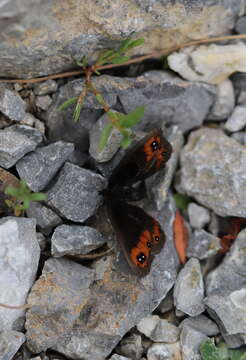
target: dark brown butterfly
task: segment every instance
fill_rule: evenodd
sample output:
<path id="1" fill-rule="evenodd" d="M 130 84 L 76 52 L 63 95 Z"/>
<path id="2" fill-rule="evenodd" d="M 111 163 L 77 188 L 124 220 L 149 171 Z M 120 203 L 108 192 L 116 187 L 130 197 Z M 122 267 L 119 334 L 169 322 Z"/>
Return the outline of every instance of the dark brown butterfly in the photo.
<path id="1" fill-rule="evenodd" d="M 129 199 L 129 194 L 134 193 L 133 185 L 138 182 L 147 178 L 163 168 L 170 157 L 172 152 L 172 148 L 169 142 L 165 138 L 160 129 L 154 129 L 127 152 L 114 170 L 109 180 L 109 187 L 106 193 L 106 199 L 109 215 L 112 223 L 116 231 L 116 234 L 126 259 L 132 270 L 138 275 L 143 276 L 148 273 L 153 259 L 153 255 L 159 253 L 165 242 L 165 235 L 159 224 L 153 217 L 149 215 L 142 209 L 127 202 Z"/>

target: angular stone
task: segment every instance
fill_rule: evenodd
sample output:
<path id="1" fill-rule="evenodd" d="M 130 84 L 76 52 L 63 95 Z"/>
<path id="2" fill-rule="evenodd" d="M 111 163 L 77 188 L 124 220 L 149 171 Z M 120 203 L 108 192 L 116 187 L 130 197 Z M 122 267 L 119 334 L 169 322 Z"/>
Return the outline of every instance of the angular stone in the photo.
<path id="1" fill-rule="evenodd" d="M 43 204 L 39 202 L 31 202 L 31 203 L 29 207 L 26 211 L 27 216 L 30 218 L 35 218 L 37 226 L 43 233 L 48 235 L 52 230 L 54 227 L 62 223 L 61 219 L 54 211 Z"/>
<path id="2" fill-rule="evenodd" d="M 187 208 L 189 219 L 190 225 L 194 228 L 198 229 L 202 229 L 205 225 L 209 223 L 210 219 L 210 215 L 208 210 L 205 208 L 196 204 L 192 202 L 188 204 L 188 208 Z"/>
<path id="3" fill-rule="evenodd" d="M 25 114 L 21 121 L 20 122 L 21 125 L 26 125 L 32 127 L 33 127 L 35 121 L 35 117 L 30 113 L 25 113 Z"/>
<path id="4" fill-rule="evenodd" d="M 48 184 L 72 153 L 74 150 L 74 145 L 70 143 L 66 143 L 62 141 L 59 141 L 43 147 L 40 147 L 20 160 L 18 162 L 16 166 L 19 175 L 21 179 L 25 180 L 28 185 L 33 191 L 37 192 L 43 190 Z"/>
<path id="5" fill-rule="evenodd" d="M 42 140 L 42 134 L 37 130 L 24 125 L 14 125 L 5 129 L 0 131 L 0 166 L 7 169 L 11 167 L 21 158 L 27 153 L 35 149 Z"/>
<path id="6" fill-rule="evenodd" d="M 52 98 L 48 95 L 44 95 L 46 96 L 37 96 L 36 99 L 36 103 L 37 107 L 44 111 L 48 109 L 52 102 Z"/>
<path id="7" fill-rule="evenodd" d="M 167 320 L 163 319 L 156 315 L 151 315 L 141 320 L 137 325 L 137 329 L 146 336 L 150 338 L 152 341 L 157 342 L 175 343 L 178 340 L 180 331 L 179 330 L 176 326 L 168 322 Z"/>
<path id="8" fill-rule="evenodd" d="M 65 255 L 70 255 L 87 254 L 91 251 L 101 246 L 105 243 L 105 240 L 101 234 L 95 229 L 87 226 L 65 225 L 61 225 L 56 228 L 52 236 L 51 241 L 51 252 L 53 256 L 58 257 Z"/>
<path id="9" fill-rule="evenodd" d="M 44 136 L 45 134 L 45 126 L 44 122 L 39 120 L 40 119 L 35 119 L 35 123 L 34 125 L 35 129 L 39 130 Z"/>
<path id="10" fill-rule="evenodd" d="M 181 351 L 179 342 L 172 344 L 163 344 L 165 343 L 154 344 L 148 349 L 147 354 L 147 359 L 150 360 L 182 360 Z"/>
<path id="11" fill-rule="evenodd" d="M 181 155 L 181 168 L 179 188 L 185 193 L 195 198 L 198 202 L 211 209 L 217 214 L 221 216 L 233 216 L 246 217 L 246 180 L 245 176 L 246 166 L 246 148 L 227 136 L 220 130 L 208 128 L 203 128 L 191 133 L 187 144 L 183 149 Z"/>
<path id="12" fill-rule="evenodd" d="M 109 360 L 132 360 L 130 358 L 116 354 L 115 354 L 111 356 Z"/>
<path id="13" fill-rule="evenodd" d="M 49 79 L 49 80 L 35 84 L 34 87 L 34 94 L 37 95 L 45 95 L 56 92 L 58 88 L 57 82 L 55 80 Z"/>
<path id="14" fill-rule="evenodd" d="M 125 356 L 129 357 L 133 359 L 139 360 L 141 357 L 143 353 L 143 349 L 141 336 L 137 334 L 132 334 L 122 339 L 122 340 L 117 347 L 117 351 L 121 354 Z"/>
<path id="15" fill-rule="evenodd" d="M 199 261 L 195 258 L 191 258 L 185 265 L 181 270 L 178 275 L 174 288 L 174 304 L 177 309 L 191 316 L 196 316 L 200 314 L 204 311 L 203 298 L 204 300 L 204 288 L 202 275 Z"/>
<path id="16" fill-rule="evenodd" d="M 201 260 L 211 257 L 218 253 L 221 247 L 220 244 L 220 239 L 217 237 L 213 235 L 202 229 L 203 230 L 195 230 L 189 240 L 187 251 L 187 256 L 189 257 L 193 257 L 197 258 Z"/>
<path id="17" fill-rule="evenodd" d="M 119 148 L 123 137 L 122 136 L 118 129 L 114 127 L 108 139 L 106 144 L 102 150 L 99 148 L 101 136 L 104 129 L 109 122 L 110 124 L 110 120 L 106 112 L 94 125 L 90 131 L 90 146 L 89 150 L 90 154 L 96 161 L 101 162 L 106 162 L 110 160 L 115 154 Z"/>
<path id="18" fill-rule="evenodd" d="M 208 119 L 216 121 L 223 120 L 227 119 L 231 114 L 234 108 L 235 104 L 235 97 L 234 90 L 232 82 L 228 79 L 226 79 L 216 86 L 216 90 L 217 96 L 213 105 L 209 112 L 208 116 L 207 117 Z"/>
<path id="19" fill-rule="evenodd" d="M 158 209 L 162 208 L 167 198 L 168 191 L 170 187 L 177 165 L 180 151 L 183 145 L 183 141 L 184 141 L 182 133 L 177 126 L 173 126 L 167 137 L 172 146 L 173 150 L 171 157 L 168 161 L 164 169 L 158 172 L 146 180 L 145 183 L 149 198 L 152 198 L 156 205 Z M 166 137 L 166 131 L 163 131 L 163 133 Z"/>
<path id="20" fill-rule="evenodd" d="M 246 228 L 239 233 L 239 234 L 227 255 L 219 266 L 207 276 L 206 287 L 208 297 L 205 300 L 206 307 L 211 316 L 219 326 L 224 337 L 229 346 L 238 345 L 245 343 L 245 336 L 242 335 L 246 333 L 246 315 L 245 310 L 246 288 L 246 254 L 245 250 L 246 232 Z"/>
<path id="21" fill-rule="evenodd" d="M 0 241 L 1 245 L 0 256 L 0 282 L 1 286 L 0 291 L 0 303 L 14 306 L 25 305 L 27 295 L 34 281 L 38 265 L 40 254 L 40 249 L 36 237 L 35 220 L 21 217 L 7 217 L 0 219 Z M 16 310 L 0 307 L 0 330 L 5 330 L 12 329 L 19 318 L 23 316 L 26 310 L 21 309 L 16 309 Z"/>
<path id="22" fill-rule="evenodd" d="M 160 211 L 155 210 L 151 201 L 145 203 L 144 209 L 158 220 L 166 233 L 166 244 L 162 250 L 154 259 L 149 274 L 142 278 L 136 277 L 129 268 L 121 252 L 117 250 L 116 254 L 107 255 L 106 259 L 102 258 L 96 261 L 107 265 L 101 267 L 96 278 L 100 280 L 94 283 L 92 296 L 85 309 L 81 312 L 80 317 L 76 324 L 70 333 L 60 339 L 52 349 L 56 350 L 68 357 L 75 358 L 83 358 L 86 360 L 101 360 L 109 355 L 123 336 L 143 318 L 151 314 L 173 285 L 176 277 L 177 268 L 179 263 L 173 243 L 173 229 L 172 225 L 174 216 L 175 208 L 171 197 L 168 197 L 168 201 Z M 104 235 L 112 238 L 112 230 L 106 229 L 107 217 L 101 218 L 105 231 L 100 231 Z"/>
<path id="23" fill-rule="evenodd" d="M 170 72 L 160 71 L 149 71 L 133 80 L 128 88 L 120 91 L 119 94 L 120 101 L 126 113 L 128 113 L 139 106 L 145 106 L 145 110 L 144 115 L 140 122 L 135 126 L 136 129 L 148 131 L 156 127 L 162 127 L 164 124 L 169 125 L 177 125 L 182 132 L 186 132 L 201 125 L 206 117 L 213 102 L 215 97 L 214 92 L 199 83 L 195 84 L 189 82 L 181 81 L 178 76 L 170 75 Z"/>
<path id="24" fill-rule="evenodd" d="M 25 114 L 26 104 L 24 100 L 22 99 L 18 93 L 3 87 L 1 87 L 0 90 L 0 112 L 1 112 L 10 119 L 10 120 L 19 122 L 20 121 L 24 118 Z"/>
<path id="25" fill-rule="evenodd" d="M 214 323 L 211 319 L 204 315 L 199 315 L 195 317 L 189 317 L 185 319 L 181 322 L 179 326 L 181 330 L 184 326 L 188 326 L 208 336 L 214 336 L 219 334 L 219 329 L 215 322 Z"/>
<path id="26" fill-rule="evenodd" d="M 49 241 L 41 232 L 37 232 L 37 240 L 41 251 L 44 251 L 49 243 Z"/>
<path id="27" fill-rule="evenodd" d="M 65 164 L 60 172 L 56 182 L 52 188 L 47 193 L 47 199 L 48 205 L 55 209 L 62 216 L 70 220 L 77 222 L 83 222 L 88 218 L 93 215 L 102 202 L 102 195 L 98 194 L 106 187 L 106 180 L 100 175 L 67 162 Z"/>
<path id="28" fill-rule="evenodd" d="M 231 132 L 234 132 L 242 130 L 246 125 L 246 105 L 239 105 L 235 107 L 231 115 L 228 119 L 225 124 L 225 129 Z"/>
<path id="29" fill-rule="evenodd" d="M 59 337 L 70 332 L 74 323 L 78 318 L 81 311 L 85 308 L 90 296 L 90 292 L 89 288 L 94 278 L 94 271 L 76 263 L 65 259 L 48 259 L 43 269 L 42 275 L 35 283 L 28 298 L 28 303 L 32 305 L 26 316 L 26 322 L 25 326 L 27 331 L 26 335 L 27 339 L 27 344 L 30 350 L 35 353 L 43 351 L 56 344 Z"/>
<path id="30" fill-rule="evenodd" d="M 184 326 L 181 332 L 180 343 L 181 344 L 182 360 L 188 360 L 195 359 L 199 360 L 200 358 L 200 351 L 199 351 L 201 343 L 208 339 L 208 338 L 204 333 L 200 332 L 193 328 L 188 326 Z"/>
<path id="31" fill-rule="evenodd" d="M 175 52 L 168 56 L 168 63 L 170 68 L 181 75 L 185 79 L 192 81 L 201 81 L 213 84 L 218 84 L 225 80 L 232 74 L 236 72 L 246 72 L 246 45 L 242 42 L 238 42 L 237 44 L 221 45 L 214 44 L 210 45 L 201 45 L 197 47 L 191 47 L 185 48 L 178 52 Z"/>
<path id="32" fill-rule="evenodd" d="M 15 357 L 14 356 L 20 347 L 24 342 L 25 340 L 25 336 L 23 333 L 11 330 L 0 331 L 0 350 L 1 358 L 4 360 L 11 360 Z"/>

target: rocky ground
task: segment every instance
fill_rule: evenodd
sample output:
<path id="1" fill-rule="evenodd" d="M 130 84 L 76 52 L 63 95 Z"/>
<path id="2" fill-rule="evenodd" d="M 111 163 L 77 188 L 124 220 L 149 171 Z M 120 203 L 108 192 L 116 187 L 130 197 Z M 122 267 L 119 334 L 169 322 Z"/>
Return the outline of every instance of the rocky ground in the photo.
<path id="1" fill-rule="evenodd" d="M 159 255 L 155 256 L 149 275 L 139 279 L 127 269 L 105 209 L 102 191 L 106 188 L 109 176 L 123 152 L 120 148 L 121 134 L 115 129 L 103 151 L 99 151 L 98 146 L 101 132 L 108 120 L 101 106 L 92 95 L 86 98 L 78 123 L 73 122 L 71 108 L 58 112 L 58 107 L 69 98 L 78 96 L 85 81 L 78 77 L 25 85 L 0 83 L 0 191 L 3 180 L 14 175 L 24 180 L 32 191 L 46 193 L 46 201 L 31 203 L 24 216 L 14 216 L 1 199 L 0 240 L 0 303 L 11 305 L 30 304 L 29 310 L 0 308 L 0 359 L 9 360 L 49 359 L 116 360 L 201 360 L 200 345 L 207 339 L 214 338 L 217 343 L 224 343 L 225 349 L 240 349 L 238 360 L 246 359 L 246 230 L 243 224 L 246 216 L 246 44 L 242 40 L 188 48 L 168 56 L 168 70 L 160 69 L 160 64 L 152 63 L 152 70 L 146 71 L 145 65 L 130 65 L 120 76 L 112 71 L 93 78 L 93 84 L 101 93 L 112 109 L 127 113 L 141 105 L 145 106 L 144 118 L 133 128 L 139 138 L 155 127 L 160 127 L 173 146 L 173 153 L 165 171 L 160 172 L 146 180 L 146 196 L 141 205 L 159 221 L 166 234 L 167 242 Z M 186 263 L 181 265 L 174 243 L 173 225 L 178 204 L 176 195 L 181 193 L 188 203 L 181 209 L 189 234 Z M 221 236 L 229 233 L 230 221 L 239 219 L 241 226 L 234 242 L 225 255 L 221 254 Z M 246 34 L 246 17 L 242 13 L 234 25 L 234 33 Z M 96 250 L 106 255 L 93 258 Z"/>

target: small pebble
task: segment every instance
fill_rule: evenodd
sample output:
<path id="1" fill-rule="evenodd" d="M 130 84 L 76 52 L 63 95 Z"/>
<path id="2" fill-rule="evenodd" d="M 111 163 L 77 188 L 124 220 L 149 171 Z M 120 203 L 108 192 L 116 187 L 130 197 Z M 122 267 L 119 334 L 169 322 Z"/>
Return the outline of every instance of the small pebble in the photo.
<path id="1" fill-rule="evenodd" d="M 237 105 L 234 109 L 231 115 L 228 119 L 225 124 L 225 129 L 231 132 L 236 132 L 242 130 L 246 125 L 246 105 Z"/>
<path id="2" fill-rule="evenodd" d="M 41 109 L 42 110 L 46 111 L 49 107 L 51 105 L 52 101 L 51 97 L 48 95 L 44 95 L 46 96 L 37 96 L 36 99 L 36 103 L 37 107 Z"/>
<path id="3" fill-rule="evenodd" d="M 196 229 L 202 229 L 205 225 L 209 223 L 210 219 L 210 215 L 209 211 L 205 208 L 196 204 L 197 203 L 189 203 L 188 207 L 187 211 L 188 210 L 189 221 L 191 226 Z"/>
<path id="4" fill-rule="evenodd" d="M 56 92 L 58 87 L 58 86 L 55 80 L 54 80 L 51 79 L 44 82 L 38 83 L 34 85 L 34 91 L 35 95 L 45 95 Z"/>

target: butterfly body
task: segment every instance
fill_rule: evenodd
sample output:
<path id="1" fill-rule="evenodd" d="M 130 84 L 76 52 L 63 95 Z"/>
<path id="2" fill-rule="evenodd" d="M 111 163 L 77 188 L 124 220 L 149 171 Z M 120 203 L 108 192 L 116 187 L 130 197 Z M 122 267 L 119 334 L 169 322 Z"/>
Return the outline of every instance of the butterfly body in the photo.
<path id="1" fill-rule="evenodd" d="M 133 272 L 140 276 L 144 276 L 150 271 L 150 267 L 153 260 L 153 255 L 160 252 L 165 242 L 165 235 L 159 223 L 151 216 L 139 207 L 128 203 L 128 201 L 134 200 L 138 200 L 141 196 L 143 188 L 140 183 L 139 189 L 133 187 L 133 185 L 144 180 L 164 167 L 171 155 L 172 147 L 164 137 L 160 129 L 154 129 L 145 137 L 129 150 L 114 170 L 109 180 L 109 188 L 106 194 L 106 200 L 109 216 L 116 232 L 116 235 L 126 259 Z"/>

